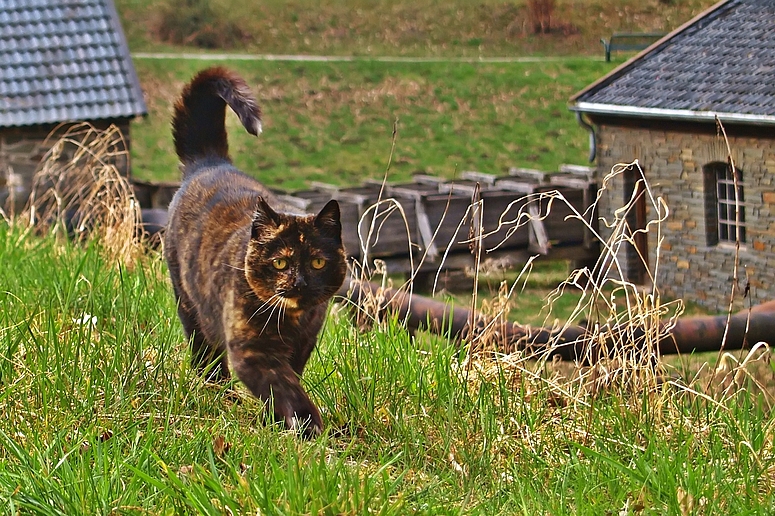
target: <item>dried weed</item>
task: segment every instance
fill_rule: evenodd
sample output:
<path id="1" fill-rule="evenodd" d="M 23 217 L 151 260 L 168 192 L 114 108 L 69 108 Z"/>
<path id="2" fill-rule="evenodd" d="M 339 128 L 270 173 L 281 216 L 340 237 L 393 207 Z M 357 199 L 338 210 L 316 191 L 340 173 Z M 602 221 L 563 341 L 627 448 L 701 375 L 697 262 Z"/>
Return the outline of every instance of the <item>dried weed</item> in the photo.
<path id="1" fill-rule="evenodd" d="M 58 238 L 97 239 L 111 258 L 132 266 L 145 249 L 141 241 L 141 211 L 129 181 L 119 170 L 126 168 L 129 156 L 125 140 L 119 129 L 112 125 L 106 130 L 100 130 L 85 122 L 67 127 L 64 133 L 54 130 L 49 137 L 58 139 L 45 145 L 50 149 L 44 157 L 33 179 L 32 193 L 18 221 L 40 233 L 54 233 Z"/>

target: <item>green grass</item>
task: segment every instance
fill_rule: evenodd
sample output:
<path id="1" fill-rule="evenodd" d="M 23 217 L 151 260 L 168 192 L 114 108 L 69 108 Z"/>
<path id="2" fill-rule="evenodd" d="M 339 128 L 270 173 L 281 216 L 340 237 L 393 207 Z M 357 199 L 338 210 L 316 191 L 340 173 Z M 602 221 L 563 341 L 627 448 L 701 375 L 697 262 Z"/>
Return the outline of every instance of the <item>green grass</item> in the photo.
<path id="1" fill-rule="evenodd" d="M 79 246 L 29 235 L 0 224 L 0 435 L 0 506 L 5 514 L 516 514 L 768 514 L 773 510 L 773 417 L 754 385 L 745 383 L 731 399 L 715 403 L 664 384 L 646 393 L 609 388 L 594 396 L 568 397 L 545 382 L 561 370 L 553 363 L 535 369 L 539 381 L 520 369 L 482 357 L 467 373 L 459 350 L 442 339 L 413 339 L 396 324 L 360 333 L 340 314 L 330 318 L 303 381 L 324 414 L 327 432 L 311 443 L 261 424 L 261 406 L 255 399 L 203 384 L 188 367 L 188 355 L 162 261 L 153 253 L 131 268 L 108 261 L 95 243 Z M 762 363 L 762 378 L 773 376 L 773 366 Z"/>
<path id="2" fill-rule="evenodd" d="M 268 185 L 290 189 L 304 188 L 311 180 L 342 184 L 357 184 L 366 178 L 382 179 L 391 156 L 393 127 L 398 128 L 388 180 L 401 182 L 417 172 L 453 178 L 465 169 L 504 175 L 513 165 L 555 171 L 560 163 L 588 163 L 588 132 L 578 124 L 567 106 L 568 98 L 614 65 L 582 58 L 571 58 L 558 62 L 494 64 L 349 62 L 341 63 L 255 62 L 233 61 L 224 63 L 241 73 L 254 90 L 264 111 L 264 133 L 257 139 L 246 133 L 232 114 L 228 120 L 231 153 L 236 164 Z M 170 132 L 171 107 L 184 84 L 199 70 L 216 62 L 193 60 L 134 60 L 148 102 L 149 116 L 132 124 L 133 174 L 140 179 L 177 180 L 179 175 Z"/>

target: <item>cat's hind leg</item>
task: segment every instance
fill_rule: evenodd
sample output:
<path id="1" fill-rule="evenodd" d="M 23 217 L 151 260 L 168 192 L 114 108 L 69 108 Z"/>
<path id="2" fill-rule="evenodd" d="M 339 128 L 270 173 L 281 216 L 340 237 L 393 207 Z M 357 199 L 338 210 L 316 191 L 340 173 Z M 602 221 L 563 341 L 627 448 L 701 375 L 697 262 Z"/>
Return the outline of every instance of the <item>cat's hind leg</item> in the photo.
<path id="1" fill-rule="evenodd" d="M 208 381 L 222 383 L 228 381 L 230 377 L 225 351 L 215 346 L 207 341 L 198 323 L 195 315 L 190 311 L 184 308 L 184 303 L 178 302 L 178 313 L 186 335 L 189 339 L 191 348 L 191 366 Z"/>

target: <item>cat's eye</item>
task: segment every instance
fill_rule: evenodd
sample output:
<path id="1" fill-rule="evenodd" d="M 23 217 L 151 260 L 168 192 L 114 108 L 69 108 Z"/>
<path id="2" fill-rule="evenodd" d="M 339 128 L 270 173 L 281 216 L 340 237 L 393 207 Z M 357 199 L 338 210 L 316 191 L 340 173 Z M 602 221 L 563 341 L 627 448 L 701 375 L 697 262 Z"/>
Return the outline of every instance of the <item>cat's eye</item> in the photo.
<path id="1" fill-rule="evenodd" d="M 326 264 L 326 260 L 322 258 L 315 258 L 311 260 L 311 264 L 312 268 L 318 270 L 322 269 L 325 265 Z"/>
<path id="2" fill-rule="evenodd" d="M 288 266 L 288 260 L 283 258 L 277 258 L 272 261 L 272 264 L 275 269 L 280 270 L 285 270 Z"/>

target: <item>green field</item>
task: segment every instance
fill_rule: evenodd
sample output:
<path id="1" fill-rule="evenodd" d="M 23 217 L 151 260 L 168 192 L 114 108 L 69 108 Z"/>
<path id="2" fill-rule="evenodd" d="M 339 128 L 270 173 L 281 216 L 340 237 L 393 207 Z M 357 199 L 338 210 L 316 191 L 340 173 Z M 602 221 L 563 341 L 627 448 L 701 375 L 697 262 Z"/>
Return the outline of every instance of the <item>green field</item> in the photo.
<path id="1" fill-rule="evenodd" d="M 270 185 L 283 188 L 303 188 L 310 180 L 354 185 L 365 179 L 382 179 L 392 155 L 388 179 L 402 182 L 418 172 L 452 178 L 466 169 L 505 175 L 510 167 L 519 166 L 554 171 L 562 163 L 587 164 L 588 155 L 588 132 L 578 124 L 567 106 L 569 96 L 612 68 L 613 64 L 585 58 L 569 58 L 558 61 L 535 63 L 390 63 L 370 61 L 321 63 L 312 62 L 164 60 L 136 59 L 135 64 L 148 100 L 149 116 L 132 124 L 133 174 L 140 179 L 175 180 L 179 175 L 170 132 L 171 106 L 183 86 L 197 71 L 209 65 L 222 64 L 237 70 L 252 85 L 264 112 L 264 133 L 257 139 L 246 133 L 232 114 L 228 120 L 231 152 L 236 165 Z M 393 127 L 397 129 L 393 151 Z"/>
<path id="2" fill-rule="evenodd" d="M 524 2 L 420 0 L 411 4 L 379 1 L 313 2 L 308 1 L 247 3 L 230 0 L 188 0 L 184 3 L 118 0 L 117 5 L 132 51 L 206 52 L 214 50 L 250 54 L 298 54 L 358 56 L 366 60 L 354 62 L 232 61 L 135 58 L 135 63 L 148 103 L 149 117 L 132 125 L 134 175 L 140 179 L 177 180 L 177 161 L 172 150 L 169 124 L 171 107 L 181 88 L 199 68 L 218 63 L 230 66 L 244 75 L 264 108 L 266 132 L 255 141 L 232 122 L 229 127 L 235 163 L 274 187 L 296 189 L 316 180 L 351 185 L 365 179 L 382 179 L 388 167 L 389 180 L 402 181 L 418 172 L 452 178 L 469 169 L 500 174 L 515 166 L 554 171 L 560 163 L 587 164 L 589 136 L 566 107 L 570 96 L 619 64 L 627 55 L 615 55 L 615 63 L 603 63 L 599 39 L 619 30 L 670 31 L 712 3 L 708 0 L 627 2 L 599 0 L 555 1 L 552 30 L 544 34 L 533 34 L 531 11 Z M 382 56 L 461 58 L 548 56 L 531 63 L 385 62 L 367 59 Z M 189 34 L 188 43 L 198 43 L 196 36 L 218 32 L 211 45 L 201 41 L 202 49 L 162 40 L 165 22 Z M 394 127 L 397 133 L 392 157 Z"/>

